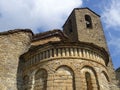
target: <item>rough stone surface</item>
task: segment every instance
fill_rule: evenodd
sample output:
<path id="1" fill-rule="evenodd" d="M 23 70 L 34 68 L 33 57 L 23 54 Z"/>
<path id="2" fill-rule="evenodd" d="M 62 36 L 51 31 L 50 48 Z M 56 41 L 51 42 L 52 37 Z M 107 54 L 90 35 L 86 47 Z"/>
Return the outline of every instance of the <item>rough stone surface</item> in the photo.
<path id="1" fill-rule="evenodd" d="M 23 70 L 23 78 L 27 76 L 28 78 L 27 83 L 28 84 L 23 86 L 24 89 L 27 89 L 32 90 L 30 89 L 37 90 L 46 90 L 62 90 L 78 90 L 82 89 L 83 90 L 85 89 L 86 90 L 86 83 L 85 76 L 85 72 L 89 72 L 91 75 L 92 80 L 92 84 L 93 90 L 110 90 L 109 83 L 110 82 L 108 73 L 107 72 L 106 64 L 105 63 L 107 59 L 104 50 L 101 50 L 94 46 L 94 45 L 90 47 L 88 44 L 78 43 L 77 45 L 72 43 L 67 43 L 69 42 L 63 43 L 58 42 L 56 43 L 51 43 L 48 45 L 47 43 L 47 48 L 45 44 L 44 47 L 40 47 L 36 50 L 30 51 L 33 53 L 28 52 L 21 57 L 24 57 L 25 64 Z M 44 77 L 42 76 L 42 72 L 45 76 Z M 37 83 L 42 83 L 40 84 Z M 39 71 L 39 75 L 38 73 Z"/>
<path id="2" fill-rule="evenodd" d="M 81 9 L 75 9 L 67 20 L 63 27 L 63 29 L 64 33 L 65 33 L 69 36 L 72 41 L 81 41 L 86 42 L 93 43 L 99 46 L 105 48 L 109 55 L 109 50 L 108 50 L 104 34 L 102 26 L 100 20 L 100 16 L 96 14 L 96 13 L 92 11 L 88 8 L 83 8 Z M 115 71 L 113 67 L 112 61 L 110 55 L 109 58 L 109 62 L 107 66 L 109 75 L 110 75 L 111 83 L 111 89 L 113 90 L 113 89 L 117 90 L 115 88 L 117 84 L 115 75 Z M 85 20 L 85 15 L 86 15 L 90 16 L 91 20 L 91 22 L 88 22 L 92 24 L 92 26 L 90 28 L 86 26 L 86 23 L 90 20 L 86 21 L 88 20 Z M 70 27 L 70 23 L 68 22 L 72 22 L 72 27 Z M 71 28 L 73 32 L 70 32 L 70 28 Z"/>
<path id="3" fill-rule="evenodd" d="M 8 33 L 10 32 L 2 33 L 1 32 L 0 39 L 0 89 L 3 90 L 17 90 L 18 86 L 17 88 L 17 84 L 19 84 L 19 82 L 17 82 L 17 78 L 18 78 L 17 76 L 18 72 L 17 74 L 18 70 L 19 60 L 20 55 L 21 55 L 26 52 L 27 52 L 29 47 L 30 47 L 30 42 L 32 34 L 33 33 L 22 31 L 14 31 L 16 32 Z"/>
<path id="4" fill-rule="evenodd" d="M 116 71 L 116 77 L 118 80 L 118 86 L 120 89 L 120 66 Z"/>

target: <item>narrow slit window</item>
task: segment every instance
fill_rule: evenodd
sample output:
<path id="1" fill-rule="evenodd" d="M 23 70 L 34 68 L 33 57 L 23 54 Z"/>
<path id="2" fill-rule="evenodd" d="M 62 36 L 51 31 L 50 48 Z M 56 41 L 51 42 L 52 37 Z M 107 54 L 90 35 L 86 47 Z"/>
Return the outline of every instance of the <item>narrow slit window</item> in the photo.
<path id="1" fill-rule="evenodd" d="M 91 17 L 89 15 L 85 15 L 86 27 L 87 28 L 92 28 L 92 24 Z"/>
<path id="2" fill-rule="evenodd" d="M 86 85 L 87 89 L 85 90 L 93 90 L 92 85 L 91 76 L 89 72 L 86 72 L 85 75 L 86 81 Z"/>

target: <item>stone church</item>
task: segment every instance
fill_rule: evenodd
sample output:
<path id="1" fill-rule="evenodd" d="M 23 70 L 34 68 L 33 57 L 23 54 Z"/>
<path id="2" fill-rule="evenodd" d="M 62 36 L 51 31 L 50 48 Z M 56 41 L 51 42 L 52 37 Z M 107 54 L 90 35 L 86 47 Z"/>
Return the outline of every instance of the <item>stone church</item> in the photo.
<path id="1" fill-rule="evenodd" d="M 119 80 L 116 79 L 116 75 L 113 67 L 112 62 L 106 42 L 102 26 L 100 20 L 100 16 L 93 11 L 88 8 L 75 8 L 70 15 L 66 21 L 63 26 L 63 30 L 56 29 L 42 33 L 34 34 L 31 30 L 27 29 L 21 29 L 11 30 L 4 32 L 0 32 L 0 90 L 120 90 L 119 88 L 120 84 L 119 85 Z M 120 69 L 116 71 L 119 73 L 118 76 L 120 75 Z"/>

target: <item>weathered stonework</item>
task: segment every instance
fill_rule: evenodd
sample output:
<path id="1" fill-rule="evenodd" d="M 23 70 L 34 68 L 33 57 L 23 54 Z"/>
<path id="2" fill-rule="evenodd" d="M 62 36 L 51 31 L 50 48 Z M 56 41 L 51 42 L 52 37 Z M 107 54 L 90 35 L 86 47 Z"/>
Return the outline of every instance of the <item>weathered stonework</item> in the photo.
<path id="1" fill-rule="evenodd" d="M 116 77 L 118 80 L 118 86 L 120 89 L 120 66 L 116 71 Z"/>
<path id="2" fill-rule="evenodd" d="M 108 50 L 104 34 L 102 26 L 100 20 L 100 16 L 94 12 L 92 11 L 88 8 L 81 8 L 83 9 L 76 8 L 71 14 L 64 25 L 63 26 L 63 32 L 69 36 L 72 41 L 81 41 L 86 42 L 93 43 L 99 46 L 104 48 L 108 53 L 109 55 L 109 50 Z M 110 84 L 112 90 L 115 90 L 113 89 L 117 90 L 117 89 L 115 89 L 117 84 L 115 75 L 115 71 L 113 67 L 112 61 L 110 55 L 109 57 L 109 62 L 107 66 L 109 75 L 110 75 L 111 82 L 111 86 Z M 73 27 L 70 27 L 70 22 L 72 22 L 71 25 Z M 72 32 L 70 32 L 70 29 L 72 29 Z M 86 16 L 88 17 L 85 17 Z"/>
<path id="3" fill-rule="evenodd" d="M 29 30 L 15 30 L 2 33 L 0 33 L 0 89 L 3 90 L 119 90 L 119 86 L 120 86 L 117 82 L 115 76 L 115 74 L 108 50 L 103 30 L 100 21 L 100 16 L 98 15 L 94 12 L 87 8 L 83 8 L 79 9 L 78 8 L 73 10 L 73 11 L 63 26 L 63 32 L 60 30 L 54 30 L 41 33 L 33 35 L 33 33 Z M 117 76 L 119 79 L 119 72 L 117 70 L 118 76 Z"/>
<path id="4" fill-rule="evenodd" d="M 47 76 L 47 84 L 45 88 L 42 90 L 62 90 L 80 90 L 81 87 L 81 90 L 82 90 L 86 89 L 86 85 L 85 80 L 80 78 L 84 78 L 84 73 L 86 72 L 90 72 L 92 76 L 93 80 L 92 82 L 93 84 L 93 89 L 98 90 L 110 90 L 108 82 L 110 82 L 109 79 L 109 77 L 107 71 L 106 65 L 108 62 L 107 54 L 101 47 L 101 49 L 98 47 L 94 45 L 89 46 L 89 44 L 83 43 L 77 43 L 73 44 L 72 42 L 66 42 L 62 43 L 61 42 L 57 42 L 53 43 L 50 43 L 41 47 L 37 48 L 34 52 L 34 50 L 27 53 L 23 56 L 26 64 L 25 64 L 23 72 L 23 77 L 29 76 L 28 84 L 26 87 L 26 84 L 23 88 L 31 90 L 32 89 L 36 90 L 40 90 L 41 85 L 35 82 L 39 82 L 35 79 L 36 74 L 39 70 L 43 70 L 46 72 Z M 103 52 L 103 54 L 101 53 L 99 52 Z M 106 79 L 101 79 L 104 78 Z M 98 83 L 99 81 L 99 85 Z"/>
<path id="5" fill-rule="evenodd" d="M 27 52 L 30 46 L 31 39 L 32 35 L 32 32 L 29 30 L 13 30 L 15 31 L 3 32 L 5 33 L 0 33 L 0 89 L 3 90 L 17 90 L 17 84 L 19 84 L 19 81 L 17 80 L 18 76 L 16 75 L 18 75 L 17 71 L 18 72 L 19 59 L 20 55 L 21 55 L 26 52 Z"/>

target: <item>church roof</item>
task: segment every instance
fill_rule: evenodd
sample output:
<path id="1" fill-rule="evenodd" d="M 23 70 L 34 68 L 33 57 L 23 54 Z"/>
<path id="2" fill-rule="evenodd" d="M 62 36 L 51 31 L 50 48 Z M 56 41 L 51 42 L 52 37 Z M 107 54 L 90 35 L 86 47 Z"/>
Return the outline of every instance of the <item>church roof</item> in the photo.
<path id="1" fill-rule="evenodd" d="M 63 40 L 69 39 L 68 38 L 62 31 L 58 29 L 54 29 L 54 30 L 44 32 L 36 34 L 33 36 L 33 41 L 35 41 L 47 38 L 55 36 L 61 37 L 60 38 Z"/>

